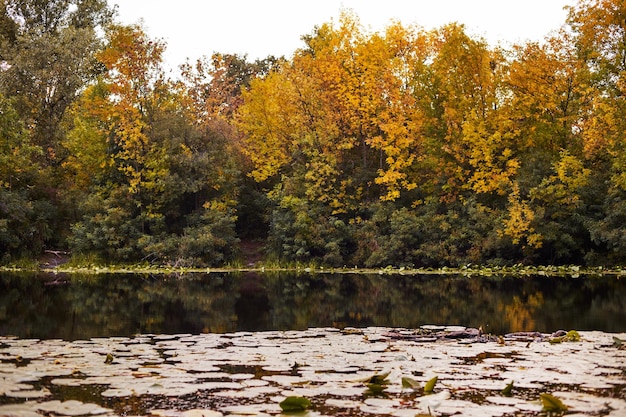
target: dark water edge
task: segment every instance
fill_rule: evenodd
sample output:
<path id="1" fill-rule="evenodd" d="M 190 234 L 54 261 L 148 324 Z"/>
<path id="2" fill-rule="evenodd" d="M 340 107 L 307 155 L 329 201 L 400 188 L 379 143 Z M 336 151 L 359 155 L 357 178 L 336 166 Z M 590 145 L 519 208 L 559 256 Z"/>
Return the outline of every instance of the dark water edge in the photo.
<path id="1" fill-rule="evenodd" d="M 140 274 L 60 274 L 0 272 L 0 335 L 27 338 L 72 340 L 140 334 L 223 333 L 238 331 L 299 330 L 317 327 L 390 327 L 417 328 L 426 324 L 457 325 L 483 328 L 486 333 L 501 334 L 517 331 L 537 331 L 549 333 L 560 329 L 593 330 L 616 332 L 626 332 L 626 280 L 615 276 L 583 276 L 575 278 L 537 276 L 467 277 L 461 276 L 346 274 L 266 273 L 218 273 L 177 276 Z"/>

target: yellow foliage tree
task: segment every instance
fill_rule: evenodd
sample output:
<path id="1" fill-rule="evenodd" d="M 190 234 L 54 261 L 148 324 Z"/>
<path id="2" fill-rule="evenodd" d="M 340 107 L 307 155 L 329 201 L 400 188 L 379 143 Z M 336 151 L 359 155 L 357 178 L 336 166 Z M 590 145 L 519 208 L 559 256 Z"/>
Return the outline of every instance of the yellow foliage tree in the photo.
<path id="1" fill-rule="evenodd" d="M 293 105 L 298 92 L 287 77 L 280 73 L 272 72 L 266 78 L 253 80 L 249 91 L 243 92 L 243 99 L 245 103 L 240 109 L 238 116 L 238 125 L 244 134 L 244 150 L 255 166 L 251 174 L 259 182 L 264 181 L 278 174 L 291 160 L 294 141 L 292 136 L 301 124 L 298 123 L 297 114 Z"/>
<path id="2" fill-rule="evenodd" d="M 165 91 L 160 65 L 164 47 L 161 43 L 150 40 L 139 26 L 114 26 L 108 33 L 108 45 L 98 54 L 98 58 L 108 69 L 106 83 L 108 90 L 108 103 L 106 119 L 110 122 L 108 127 L 117 151 L 110 155 L 112 162 L 128 179 L 128 191 L 133 194 L 138 193 L 144 188 L 157 192 L 164 186 L 159 182 L 164 176 L 166 155 L 149 155 L 153 152 L 160 152 L 149 140 L 149 120 L 159 106 L 159 91 Z"/>
<path id="3" fill-rule="evenodd" d="M 101 81 L 96 84 L 88 87 L 81 96 L 68 110 L 65 121 L 66 127 L 68 132 L 62 144 L 68 154 L 63 164 L 66 186 L 66 191 L 85 191 L 100 179 L 110 164 L 107 150 L 108 144 L 108 123 L 102 121 L 108 117 L 109 112 L 108 91 Z"/>
<path id="4" fill-rule="evenodd" d="M 427 149 L 428 157 L 436 159 L 428 165 L 434 168 L 441 185 L 441 192 L 443 200 L 454 201 L 462 191 L 466 189 L 468 181 L 472 177 L 474 168 L 469 158 L 474 158 L 474 166 L 478 155 L 468 155 L 468 146 L 480 152 L 479 148 L 487 135 L 495 134 L 495 129 L 488 133 L 485 129 L 499 106 L 502 75 L 500 65 L 503 58 L 499 53 L 490 51 L 485 41 L 472 39 L 466 34 L 462 25 L 450 24 L 433 33 L 432 40 L 434 50 L 432 64 L 432 78 L 429 82 L 430 86 L 431 107 L 436 110 L 430 120 L 429 132 L 434 133 Z M 482 175 L 478 172 L 474 182 Z"/>
<path id="5" fill-rule="evenodd" d="M 508 119 L 501 120 L 498 124 L 498 130 L 489 128 L 485 120 L 474 116 L 463 125 L 463 140 L 466 144 L 468 163 L 471 167 L 471 173 L 466 186 L 474 192 L 480 194 L 494 193 L 501 196 L 509 193 L 520 166 L 520 162 L 511 149 L 511 132 L 506 130 Z"/>
<path id="6" fill-rule="evenodd" d="M 535 231 L 533 224 L 535 218 L 535 214 L 532 209 L 529 201 L 521 198 L 519 186 L 516 181 L 512 186 L 512 190 L 508 198 L 507 216 L 503 219 L 503 228 L 497 232 L 503 237 L 506 236 L 510 238 L 513 244 L 531 248 L 540 248 L 543 244 L 541 235 Z"/>
<path id="7" fill-rule="evenodd" d="M 531 200 L 549 201 L 555 206 L 560 208 L 559 212 L 564 212 L 569 213 L 581 203 L 580 190 L 588 184 L 591 173 L 591 170 L 585 167 L 582 161 L 567 151 L 563 150 L 560 155 L 560 159 L 553 164 L 553 173 L 550 177 L 546 178 L 536 187 L 530 191 Z"/>
<path id="8" fill-rule="evenodd" d="M 510 119 L 515 122 L 517 131 L 515 142 L 517 146 L 516 151 L 522 154 L 539 150 L 548 153 L 553 157 L 557 157 L 561 149 L 571 149 L 580 146 L 580 126 L 584 118 L 581 117 L 586 104 L 594 92 L 589 83 L 588 69 L 582 61 L 578 59 L 573 39 L 564 31 L 558 35 L 547 39 L 545 43 L 528 43 L 514 47 L 515 58 L 509 68 L 506 83 L 511 95 L 506 108 Z"/>

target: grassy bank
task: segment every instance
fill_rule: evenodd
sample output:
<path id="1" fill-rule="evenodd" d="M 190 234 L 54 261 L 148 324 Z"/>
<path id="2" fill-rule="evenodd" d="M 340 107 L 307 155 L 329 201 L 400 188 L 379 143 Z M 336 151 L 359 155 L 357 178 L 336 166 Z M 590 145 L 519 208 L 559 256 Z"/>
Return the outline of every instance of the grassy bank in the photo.
<path id="1" fill-rule="evenodd" d="M 169 274 L 235 272 L 269 272 L 292 271 L 306 273 L 335 273 L 424 275 L 457 275 L 474 276 L 517 275 L 526 276 L 535 275 L 575 277 L 593 275 L 614 275 L 618 277 L 626 275 L 626 269 L 622 267 L 583 267 L 575 265 L 555 266 L 551 265 L 543 266 L 530 266 L 522 265 L 504 266 L 468 265 L 461 267 L 421 268 L 409 268 L 388 266 L 384 268 L 361 268 L 356 266 L 350 267 L 332 268 L 300 263 L 284 264 L 272 262 L 262 262 L 246 266 L 242 264 L 231 264 L 219 267 L 205 267 L 158 265 L 147 263 L 117 264 L 105 264 L 95 259 L 85 258 L 76 259 L 69 258 L 64 262 L 60 262 L 56 264 L 48 264 L 33 260 L 24 260 L 6 265 L 0 266 L 0 271 L 22 271 L 60 273 L 140 273 Z"/>

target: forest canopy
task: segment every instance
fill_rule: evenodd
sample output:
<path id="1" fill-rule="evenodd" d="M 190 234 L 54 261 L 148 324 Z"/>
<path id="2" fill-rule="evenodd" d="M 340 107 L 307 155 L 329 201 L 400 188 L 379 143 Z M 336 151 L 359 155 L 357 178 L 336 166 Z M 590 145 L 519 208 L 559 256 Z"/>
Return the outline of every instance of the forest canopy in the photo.
<path id="1" fill-rule="evenodd" d="M 181 65 L 181 78 L 169 79 L 163 69 L 164 41 L 150 38 L 141 25 L 121 25 L 105 0 L 2 0 L 0 10 L 0 262 L 8 263 L 53 249 L 96 257 L 103 262 L 152 262 L 163 265 L 193 266 L 222 265 L 237 261 L 239 240 L 262 240 L 269 257 L 284 262 L 304 262 L 330 266 L 365 266 L 432 267 L 474 264 L 573 264 L 614 266 L 626 262 L 626 4 L 616 0 L 581 0 L 571 7 L 561 29 L 542 39 L 506 47 L 491 47 L 484 39 L 469 36 L 462 24 L 452 23 L 433 30 L 392 22 L 381 32 L 368 32 L 353 13 L 345 9 L 337 20 L 321 24 L 302 37 L 304 46 L 289 57 L 270 57 L 252 62 L 240 54 L 216 53 Z"/>

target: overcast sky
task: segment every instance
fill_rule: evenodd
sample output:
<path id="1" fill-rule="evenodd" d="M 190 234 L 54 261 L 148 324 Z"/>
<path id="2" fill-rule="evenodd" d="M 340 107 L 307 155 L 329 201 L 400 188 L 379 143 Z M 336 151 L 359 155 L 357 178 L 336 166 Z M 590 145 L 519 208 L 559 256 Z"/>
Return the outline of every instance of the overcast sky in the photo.
<path id="1" fill-rule="evenodd" d="M 247 54 L 250 59 L 264 58 L 269 55 L 291 57 L 294 51 L 303 46 L 301 36 L 312 32 L 315 26 L 338 18 L 341 9 L 350 9 L 356 13 L 364 27 L 371 31 L 379 31 L 385 28 L 391 20 L 399 20 L 405 25 L 415 24 L 428 30 L 453 22 L 464 23 L 469 34 L 484 37 L 493 45 L 500 43 L 505 45 L 529 40 L 540 41 L 553 30 L 558 30 L 565 21 L 567 14 L 563 6 L 575 4 L 575 0 L 308 0 L 109 0 L 110 4 L 118 4 L 119 21 L 126 24 L 142 22 L 150 37 L 164 40 L 167 44 L 165 59 L 168 68 L 175 68 L 189 58 L 194 61 L 202 56 L 209 56 L 214 52 Z"/>

